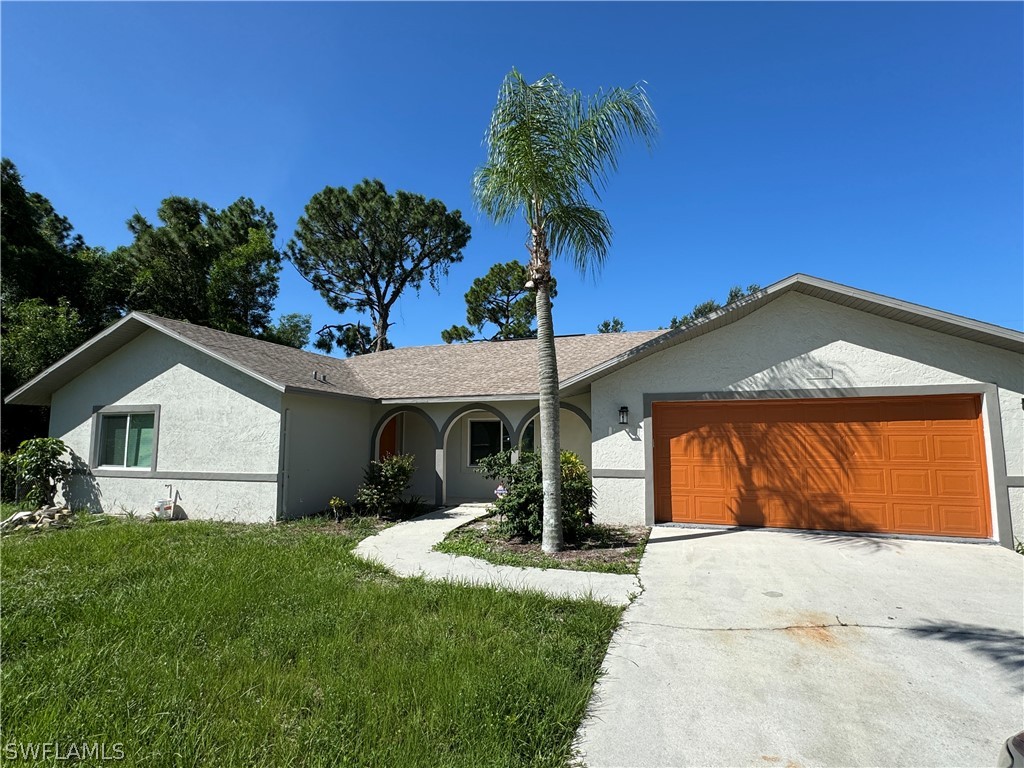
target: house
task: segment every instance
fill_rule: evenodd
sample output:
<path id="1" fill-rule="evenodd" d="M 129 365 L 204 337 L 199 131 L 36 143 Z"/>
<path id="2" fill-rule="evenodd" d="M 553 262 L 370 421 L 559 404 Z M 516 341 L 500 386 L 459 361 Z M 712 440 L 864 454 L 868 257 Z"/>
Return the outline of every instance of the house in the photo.
<path id="1" fill-rule="evenodd" d="M 562 397 L 560 426 L 563 446 L 580 454 L 595 479 L 597 521 L 627 524 L 673 522 L 865 531 L 993 539 L 1008 547 L 1024 533 L 1024 334 L 812 277 L 798 274 L 678 330 L 559 337 L 556 341 Z M 538 410 L 534 340 L 404 348 L 341 360 L 140 313 L 131 313 L 10 395 L 7 402 L 50 406 L 50 434 L 67 442 L 81 467 L 70 494 L 77 505 L 146 512 L 173 490 L 188 517 L 266 522 L 320 511 L 332 495 L 352 498 L 368 460 L 398 450 L 417 457 L 412 492 L 437 505 L 492 498 L 493 484 L 474 469 L 480 458 L 502 448 L 532 446 Z"/>

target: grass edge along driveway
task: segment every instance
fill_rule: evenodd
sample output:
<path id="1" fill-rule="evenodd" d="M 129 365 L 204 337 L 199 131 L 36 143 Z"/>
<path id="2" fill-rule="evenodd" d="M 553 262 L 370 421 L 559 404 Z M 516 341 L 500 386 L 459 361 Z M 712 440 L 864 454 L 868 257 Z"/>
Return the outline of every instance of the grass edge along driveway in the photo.
<path id="1" fill-rule="evenodd" d="M 4 746 L 51 742 L 121 744 L 125 765 L 296 766 L 389 765 L 564 766 L 620 610 L 595 603 L 398 578 L 349 554 L 360 535 L 334 535 L 303 525 L 247 526 L 189 521 L 184 523 L 114 523 L 3 538 L 0 564 L 3 617 L 0 627 L 3 709 L 0 715 Z"/>

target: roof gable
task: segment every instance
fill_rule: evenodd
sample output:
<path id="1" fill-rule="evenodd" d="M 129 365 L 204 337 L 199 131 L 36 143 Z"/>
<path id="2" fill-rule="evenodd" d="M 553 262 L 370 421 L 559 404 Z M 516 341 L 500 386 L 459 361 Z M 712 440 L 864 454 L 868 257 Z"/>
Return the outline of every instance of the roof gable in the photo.
<path id="1" fill-rule="evenodd" d="M 912 303 L 798 273 L 692 323 L 664 334 L 562 381 L 562 389 L 568 395 L 586 389 L 590 382 L 643 358 L 711 332 L 748 316 L 774 300 L 790 292 L 795 292 L 926 329 L 1020 353 L 1024 352 L 1024 333 Z"/>

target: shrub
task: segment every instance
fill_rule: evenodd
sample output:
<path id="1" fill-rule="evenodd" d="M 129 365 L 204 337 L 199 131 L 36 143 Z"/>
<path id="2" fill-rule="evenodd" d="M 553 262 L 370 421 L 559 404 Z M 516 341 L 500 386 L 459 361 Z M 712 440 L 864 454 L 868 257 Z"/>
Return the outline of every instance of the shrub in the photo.
<path id="1" fill-rule="evenodd" d="M 66 483 L 71 473 L 71 463 L 64 457 L 68 450 L 64 442 L 57 438 L 37 438 L 23 441 L 12 458 L 17 478 L 25 491 L 24 496 L 30 502 L 38 506 L 52 506 L 59 485 Z"/>
<path id="2" fill-rule="evenodd" d="M 531 539 L 539 539 L 542 532 L 543 506 L 543 489 L 541 459 L 538 453 L 522 452 L 517 463 L 512 462 L 512 452 L 506 451 L 480 460 L 480 471 L 486 476 L 503 484 L 507 493 L 495 502 L 496 512 L 503 517 L 503 524 L 508 533 Z M 569 451 L 562 451 L 560 456 L 561 474 L 563 532 L 567 539 L 575 540 L 583 530 L 593 522 L 591 510 L 594 500 L 593 484 L 586 466 L 577 455 Z"/>
<path id="3" fill-rule="evenodd" d="M 413 455 L 391 455 L 380 461 L 371 461 L 364 473 L 364 483 L 357 491 L 356 500 L 365 507 L 369 513 L 381 516 L 389 514 L 410 485 L 415 468 L 415 461 Z"/>

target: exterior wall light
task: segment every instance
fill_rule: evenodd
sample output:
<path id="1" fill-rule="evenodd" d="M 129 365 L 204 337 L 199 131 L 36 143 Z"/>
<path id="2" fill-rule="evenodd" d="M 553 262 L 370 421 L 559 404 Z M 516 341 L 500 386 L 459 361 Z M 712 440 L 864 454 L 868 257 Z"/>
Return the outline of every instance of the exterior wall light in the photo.
<path id="1" fill-rule="evenodd" d="M 629 410 L 627 406 L 621 406 L 618 412 L 619 416 L 619 424 L 624 425 L 628 424 Z"/>

